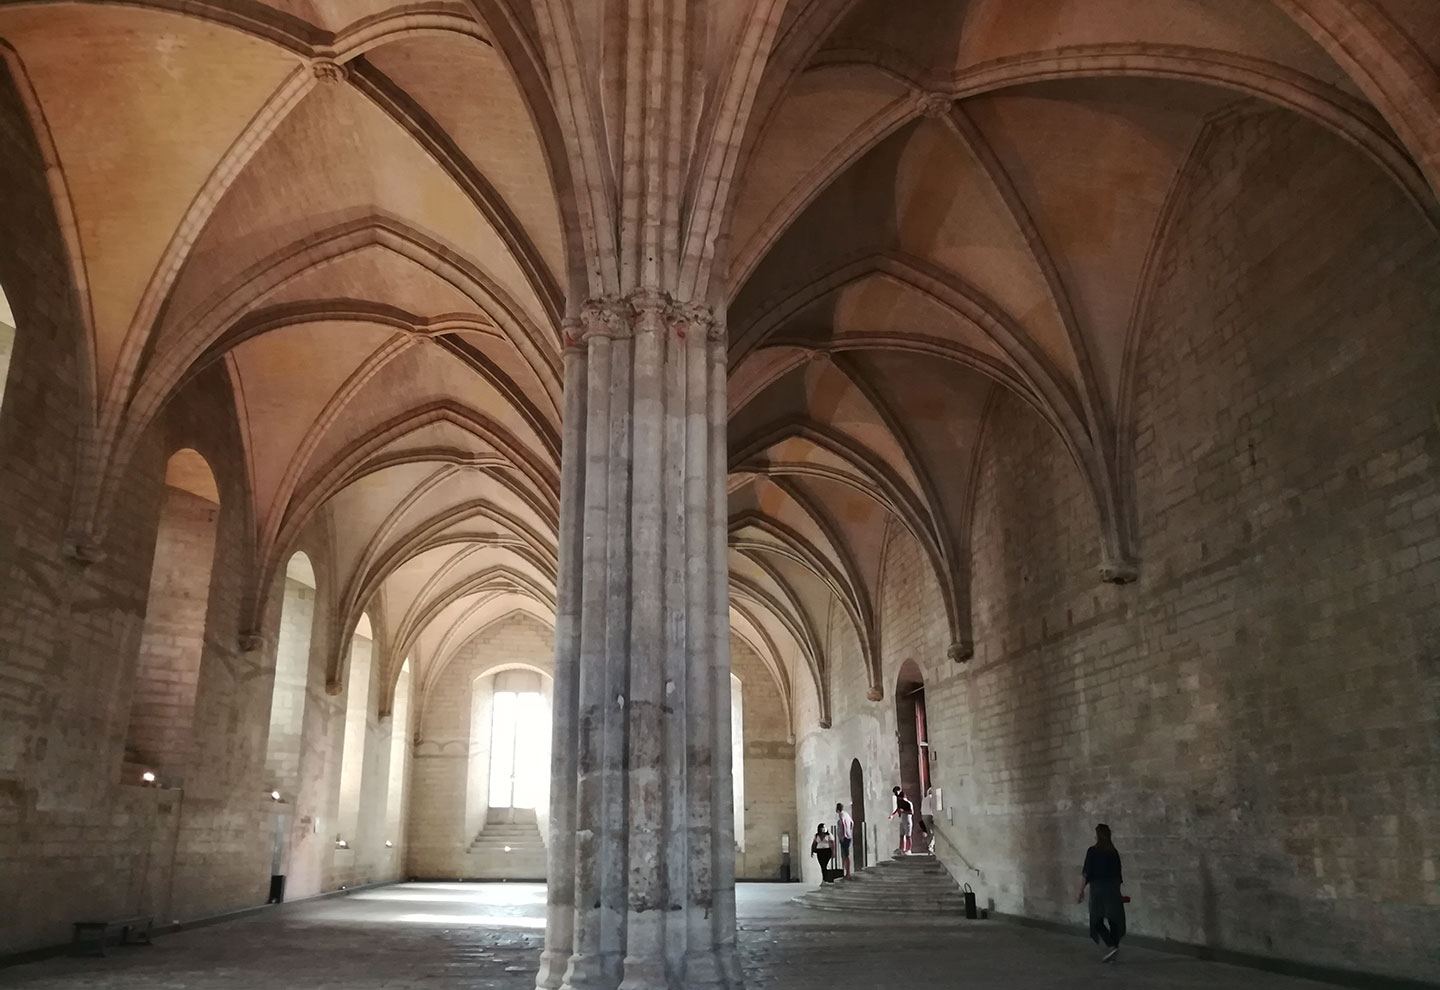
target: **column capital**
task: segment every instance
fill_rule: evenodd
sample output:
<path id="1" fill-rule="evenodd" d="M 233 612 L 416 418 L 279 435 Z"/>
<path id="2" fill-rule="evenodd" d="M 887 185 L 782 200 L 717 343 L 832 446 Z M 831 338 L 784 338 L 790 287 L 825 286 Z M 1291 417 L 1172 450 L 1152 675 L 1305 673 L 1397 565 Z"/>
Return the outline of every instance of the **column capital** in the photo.
<path id="1" fill-rule="evenodd" d="M 668 329 L 677 339 L 723 340 L 725 332 L 724 322 L 710 305 L 693 302 L 678 302 L 666 291 L 652 287 L 640 287 L 622 295 L 614 294 L 592 297 L 583 303 L 578 317 L 567 319 L 561 327 L 565 347 L 581 346 L 591 338 L 626 339 L 638 333 L 661 333 Z"/>

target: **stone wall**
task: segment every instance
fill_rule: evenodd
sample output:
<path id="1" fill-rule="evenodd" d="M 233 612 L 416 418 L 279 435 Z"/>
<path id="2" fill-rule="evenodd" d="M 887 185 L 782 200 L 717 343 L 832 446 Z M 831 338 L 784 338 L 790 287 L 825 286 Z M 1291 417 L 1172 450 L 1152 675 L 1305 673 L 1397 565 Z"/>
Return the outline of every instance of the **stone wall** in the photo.
<path id="1" fill-rule="evenodd" d="M 0 415 L 0 750 L 0 888 L 27 893 L 0 906 L 0 953 L 67 941 L 76 918 L 151 913 L 160 921 L 200 917 L 265 903 L 276 845 L 303 870 L 289 893 L 310 893 L 359 878 L 379 881 L 397 875 L 400 849 L 367 854 L 349 870 L 333 867 L 333 841 L 299 835 L 325 814 L 336 779 L 325 755 L 328 707 L 322 655 L 311 653 L 298 794 L 276 803 L 266 765 L 280 588 L 256 652 L 242 650 L 241 607 L 255 557 L 246 453 L 223 365 L 198 373 L 173 400 L 146 433 L 107 509 L 107 527 L 93 536 L 69 530 L 80 435 L 92 403 L 82 345 L 86 331 L 38 151 L 15 90 L 0 72 L 0 261 L 0 279 L 18 325 Z M 188 636 L 193 659 L 173 735 L 159 742 L 162 786 L 140 786 L 139 765 L 124 761 L 154 562 L 174 563 L 176 546 L 157 545 L 168 458 L 185 447 L 199 452 L 214 473 L 220 507 L 202 507 L 214 535 L 208 584 L 189 590 L 197 615 L 203 606 L 203 637 Z M 388 724 L 374 724 L 372 750 L 388 752 Z M 323 557 L 324 535 L 311 535 L 317 557 Z"/>
<path id="2" fill-rule="evenodd" d="M 1440 765 L 1435 753 L 1440 649 L 1440 425 L 1435 404 L 1440 373 L 1440 253 L 1417 211 L 1352 150 L 1291 116 L 1240 116 L 1214 128 L 1192 168 L 1155 268 L 1155 288 L 1132 369 L 1136 480 L 1142 559 L 1139 583 L 1118 587 L 1099 584 L 1096 517 L 1072 460 L 1041 420 L 1015 397 L 999 397 L 988 419 L 973 524 L 976 658 L 964 666 L 945 663 L 940 601 L 908 536 L 889 541 L 882 612 L 886 700 L 864 703 L 860 676 L 836 666 L 835 728 L 801 727 L 797 773 L 804 821 L 844 788 L 851 759 L 865 765 L 868 800 L 882 800 L 896 765 L 892 688 L 900 662 L 913 658 L 924 671 L 937 783 L 943 795 L 941 858 L 999 911 L 1079 925 L 1078 868 L 1095 822 L 1108 821 L 1124 854 L 1132 931 L 1229 949 L 1378 972 L 1439 977 L 1440 886 L 1436 885 Z"/>
<path id="3" fill-rule="evenodd" d="M 488 860 L 470 848 L 485 826 L 488 801 L 486 789 L 490 747 L 484 709 L 491 686 L 490 673 L 516 664 L 547 675 L 542 679 L 547 700 L 554 653 L 554 631 L 529 615 L 516 612 L 492 624 L 461 647 L 424 692 L 415 692 L 418 716 L 409 815 L 408 875 L 429 878 L 506 877 L 506 863 Z M 547 818 L 541 816 L 536 826 L 542 840 L 546 838 Z M 478 699 L 481 706 L 479 731 L 472 734 Z"/>
<path id="4" fill-rule="evenodd" d="M 798 864 L 797 849 L 802 843 L 808 851 L 808 835 L 814 831 L 814 823 L 799 824 L 796 814 L 794 765 L 795 751 L 791 728 L 774 678 L 756 653 L 736 637 L 731 638 L 732 673 L 741 680 L 744 745 L 744 844 L 736 854 L 736 877 L 743 880 L 774 880 L 780 877 L 783 834 L 790 834 L 792 864 Z"/>

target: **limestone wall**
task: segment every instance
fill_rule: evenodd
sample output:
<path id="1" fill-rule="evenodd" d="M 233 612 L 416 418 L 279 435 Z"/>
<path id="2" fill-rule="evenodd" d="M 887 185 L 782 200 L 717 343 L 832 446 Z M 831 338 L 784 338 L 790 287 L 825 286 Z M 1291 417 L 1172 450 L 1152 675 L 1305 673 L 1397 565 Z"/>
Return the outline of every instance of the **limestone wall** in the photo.
<path id="1" fill-rule="evenodd" d="M 515 613 L 489 626 L 463 646 L 425 692 L 420 703 L 409 814 L 408 875 L 430 878 L 496 877 L 505 875 L 505 863 L 486 861 L 469 848 L 486 824 L 486 790 L 490 743 L 485 726 L 485 695 L 493 686 L 487 673 L 516 664 L 547 674 L 553 669 L 554 631 L 527 614 Z M 475 733 L 476 691 L 481 692 L 480 728 Z M 546 838 L 547 818 L 541 817 L 536 825 L 542 840 Z M 548 676 L 542 679 L 547 699 L 550 686 Z"/>
<path id="2" fill-rule="evenodd" d="M 25 892 L 0 904 L 0 953 L 69 940 L 72 920 L 150 912 L 160 921 L 200 917 L 265 903 L 276 839 L 326 816 L 336 768 L 330 764 L 323 655 L 310 655 L 297 794 L 275 803 L 265 759 L 281 593 L 277 587 L 258 651 L 242 650 L 241 605 L 255 556 L 246 453 L 222 364 L 195 376 L 151 426 L 108 504 L 107 527 L 95 539 L 70 527 L 79 439 L 90 403 L 78 343 L 85 331 L 38 151 L 11 83 L 0 76 L 0 273 L 18 327 L 0 414 L 0 794 L 0 889 Z M 200 507 L 215 530 L 209 580 L 185 589 L 198 616 L 203 605 L 203 634 L 185 646 L 196 654 L 175 708 L 158 692 L 150 714 L 176 720 L 176 734 L 149 736 L 160 753 L 134 754 L 160 766 L 162 787 L 140 787 L 140 764 L 125 762 L 168 458 L 185 447 L 199 452 L 214 475 L 220 506 Z M 313 835 L 295 843 L 293 897 L 345 882 L 396 876 L 399 850 L 361 853 L 349 867 L 334 863 L 333 836 Z M 182 563 L 186 541 L 159 547 L 162 568 Z M 388 727 L 372 725 L 370 749 L 387 752 Z M 308 548 L 321 560 L 326 541 L 320 524 Z M 150 656 L 177 644 L 154 642 Z"/>
<path id="3" fill-rule="evenodd" d="M 1125 859 L 1133 931 L 1229 949 L 1375 971 L 1439 977 L 1440 886 L 1436 885 L 1440 768 L 1435 758 L 1440 642 L 1440 428 L 1435 405 L 1440 368 L 1440 255 L 1416 210 L 1350 149 L 1295 119 L 1278 114 L 1234 119 L 1216 129 L 1191 172 L 1171 231 L 1156 260 L 1154 292 L 1132 371 L 1142 565 L 1138 584 L 1120 587 L 1098 583 L 1096 519 L 1072 460 L 1045 424 L 1017 399 L 999 396 L 987 421 L 973 525 L 976 658 L 964 666 L 945 662 L 940 602 L 911 539 L 893 534 L 886 551 L 882 622 L 886 700 L 866 703 L 860 674 L 837 657 L 834 729 L 801 725 L 797 778 L 804 821 L 847 790 L 850 760 L 863 762 L 869 800 L 882 801 L 896 770 L 893 680 L 906 658 L 924 670 L 947 864 L 1000 911 L 1078 924 L 1077 871 L 1095 821 L 1111 823 Z"/>
<path id="4" fill-rule="evenodd" d="M 794 748 L 791 732 L 775 681 L 758 656 L 740 639 L 731 637 L 732 672 L 741 679 L 744 740 L 744 844 L 736 853 L 736 875 L 738 879 L 778 880 L 781 866 L 781 835 L 790 833 L 792 864 L 798 864 L 800 840 L 814 831 L 814 825 L 797 822 L 795 797 Z M 809 839 L 802 843 L 807 851 Z"/>

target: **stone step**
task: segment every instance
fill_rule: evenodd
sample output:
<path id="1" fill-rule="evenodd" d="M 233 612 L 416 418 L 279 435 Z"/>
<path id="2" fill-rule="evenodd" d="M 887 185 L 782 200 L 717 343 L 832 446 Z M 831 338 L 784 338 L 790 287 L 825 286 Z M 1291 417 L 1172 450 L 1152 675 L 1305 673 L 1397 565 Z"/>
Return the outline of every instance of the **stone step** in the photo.
<path id="1" fill-rule="evenodd" d="M 872 912 L 899 914 L 930 914 L 963 915 L 965 904 L 962 890 L 940 863 L 931 855 L 920 854 L 889 859 L 855 872 L 851 878 L 824 885 L 793 898 L 796 903 L 818 910 Z"/>

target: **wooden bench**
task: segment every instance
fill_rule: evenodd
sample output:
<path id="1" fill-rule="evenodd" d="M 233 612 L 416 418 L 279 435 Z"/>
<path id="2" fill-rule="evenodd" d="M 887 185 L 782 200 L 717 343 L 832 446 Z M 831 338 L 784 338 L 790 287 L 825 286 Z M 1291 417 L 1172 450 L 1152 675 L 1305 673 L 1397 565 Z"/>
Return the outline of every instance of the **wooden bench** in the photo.
<path id="1" fill-rule="evenodd" d="M 151 944 L 152 916 L 137 916 L 131 918 L 107 921 L 78 921 L 73 923 L 74 929 L 72 944 L 72 953 L 81 955 L 86 947 L 92 948 L 94 953 L 104 957 L 106 941 L 115 932 L 119 933 L 119 944 Z"/>

